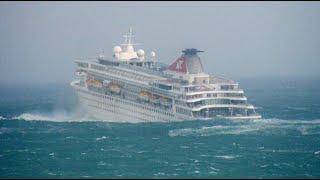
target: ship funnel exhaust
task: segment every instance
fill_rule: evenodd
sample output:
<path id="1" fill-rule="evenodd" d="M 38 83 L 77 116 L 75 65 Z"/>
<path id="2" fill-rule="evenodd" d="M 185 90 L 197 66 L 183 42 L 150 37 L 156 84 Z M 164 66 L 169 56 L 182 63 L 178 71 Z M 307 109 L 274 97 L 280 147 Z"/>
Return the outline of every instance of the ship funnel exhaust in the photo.
<path id="1" fill-rule="evenodd" d="M 183 53 L 181 57 L 180 57 L 175 61 L 167 68 L 169 71 L 181 73 L 186 74 L 197 74 L 202 73 L 204 72 L 202 64 L 200 58 L 197 54 L 199 52 L 205 52 L 194 48 L 190 48 L 192 49 L 186 49 L 182 51 Z"/>
<path id="2" fill-rule="evenodd" d="M 189 49 L 186 49 L 182 51 L 185 55 L 197 55 L 198 52 L 204 52 L 204 51 L 193 48 Z"/>

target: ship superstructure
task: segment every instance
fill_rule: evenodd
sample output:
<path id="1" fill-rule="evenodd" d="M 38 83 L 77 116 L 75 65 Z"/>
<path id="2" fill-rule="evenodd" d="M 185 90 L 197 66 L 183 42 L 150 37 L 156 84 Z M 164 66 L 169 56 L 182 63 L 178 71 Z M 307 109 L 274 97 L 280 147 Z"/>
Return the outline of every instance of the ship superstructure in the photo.
<path id="1" fill-rule="evenodd" d="M 80 78 L 71 83 L 78 95 L 80 101 L 86 108 L 91 115 L 99 119 L 110 121 L 141 122 L 164 121 L 168 122 L 173 121 L 210 119 L 219 118 L 248 119 L 262 118 L 255 111 L 255 107 L 248 103 L 243 91 L 235 81 L 207 74 L 205 72 L 198 53 L 203 52 L 196 49 L 186 49 L 182 51 L 182 55 L 170 65 L 160 63 L 153 50 L 147 58 L 145 52 L 141 49 L 135 51 L 132 39 L 132 32 L 130 28 L 129 33 L 125 35 L 126 38 L 125 43 L 114 47 L 112 57 L 106 58 L 102 55 L 95 59 L 77 60 L 75 61 L 78 66 L 77 73 Z"/>

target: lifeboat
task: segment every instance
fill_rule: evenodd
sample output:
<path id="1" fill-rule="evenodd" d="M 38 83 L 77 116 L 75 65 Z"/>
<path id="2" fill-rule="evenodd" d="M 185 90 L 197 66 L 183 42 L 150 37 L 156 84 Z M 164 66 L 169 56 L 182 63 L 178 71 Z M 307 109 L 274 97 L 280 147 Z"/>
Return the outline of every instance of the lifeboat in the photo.
<path id="1" fill-rule="evenodd" d="M 121 90 L 120 86 L 116 84 L 112 83 L 110 83 L 109 82 L 108 87 L 112 93 L 113 92 L 119 94 Z"/>
<path id="2" fill-rule="evenodd" d="M 94 80 L 93 83 L 94 86 L 98 88 L 101 88 L 102 86 L 102 82 L 98 80 Z"/>
<path id="3" fill-rule="evenodd" d="M 86 82 L 89 86 L 93 86 L 99 88 L 103 87 L 102 86 L 102 82 L 100 80 L 88 79 L 87 78 Z"/>
<path id="4" fill-rule="evenodd" d="M 150 96 L 151 96 L 149 92 L 144 91 L 140 91 L 142 92 L 139 92 L 139 98 L 143 100 L 148 101 L 150 100 Z"/>

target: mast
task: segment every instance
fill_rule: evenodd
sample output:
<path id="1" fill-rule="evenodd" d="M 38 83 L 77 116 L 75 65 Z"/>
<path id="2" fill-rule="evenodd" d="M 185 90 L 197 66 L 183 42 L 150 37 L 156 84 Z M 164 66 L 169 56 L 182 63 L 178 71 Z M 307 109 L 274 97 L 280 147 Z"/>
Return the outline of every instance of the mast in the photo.
<path id="1" fill-rule="evenodd" d="M 129 53 L 133 53 L 134 51 L 134 49 L 133 45 L 138 45 L 138 43 L 133 43 L 133 36 L 134 38 L 133 32 L 131 27 L 129 28 L 129 32 L 122 36 L 125 37 L 125 43 L 120 45 L 123 46 L 125 51 Z"/>
<path id="2" fill-rule="evenodd" d="M 133 32 L 132 34 L 132 29 L 130 26 L 129 31 L 129 32 L 122 36 L 125 37 L 125 43 L 123 44 L 120 45 L 124 45 L 128 46 L 129 45 L 133 45 L 132 42 L 132 37 L 134 37 Z"/>

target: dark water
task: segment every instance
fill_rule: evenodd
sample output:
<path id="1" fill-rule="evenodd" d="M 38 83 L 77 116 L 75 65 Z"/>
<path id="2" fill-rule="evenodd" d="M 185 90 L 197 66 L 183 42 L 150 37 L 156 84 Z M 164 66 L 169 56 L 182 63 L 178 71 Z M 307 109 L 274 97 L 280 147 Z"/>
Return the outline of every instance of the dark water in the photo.
<path id="1" fill-rule="evenodd" d="M 40 86 L 0 86 L 0 178 L 172 178 L 320 178 L 320 80 L 286 80 L 270 79 L 268 80 L 246 80 L 240 81 L 240 85 L 244 88 L 249 101 L 258 107 L 263 116 L 263 120 L 247 121 L 226 120 L 204 121 L 196 121 L 173 123 L 109 123 L 93 121 L 80 109 L 76 105 L 77 101 L 72 91 L 67 84 Z"/>

